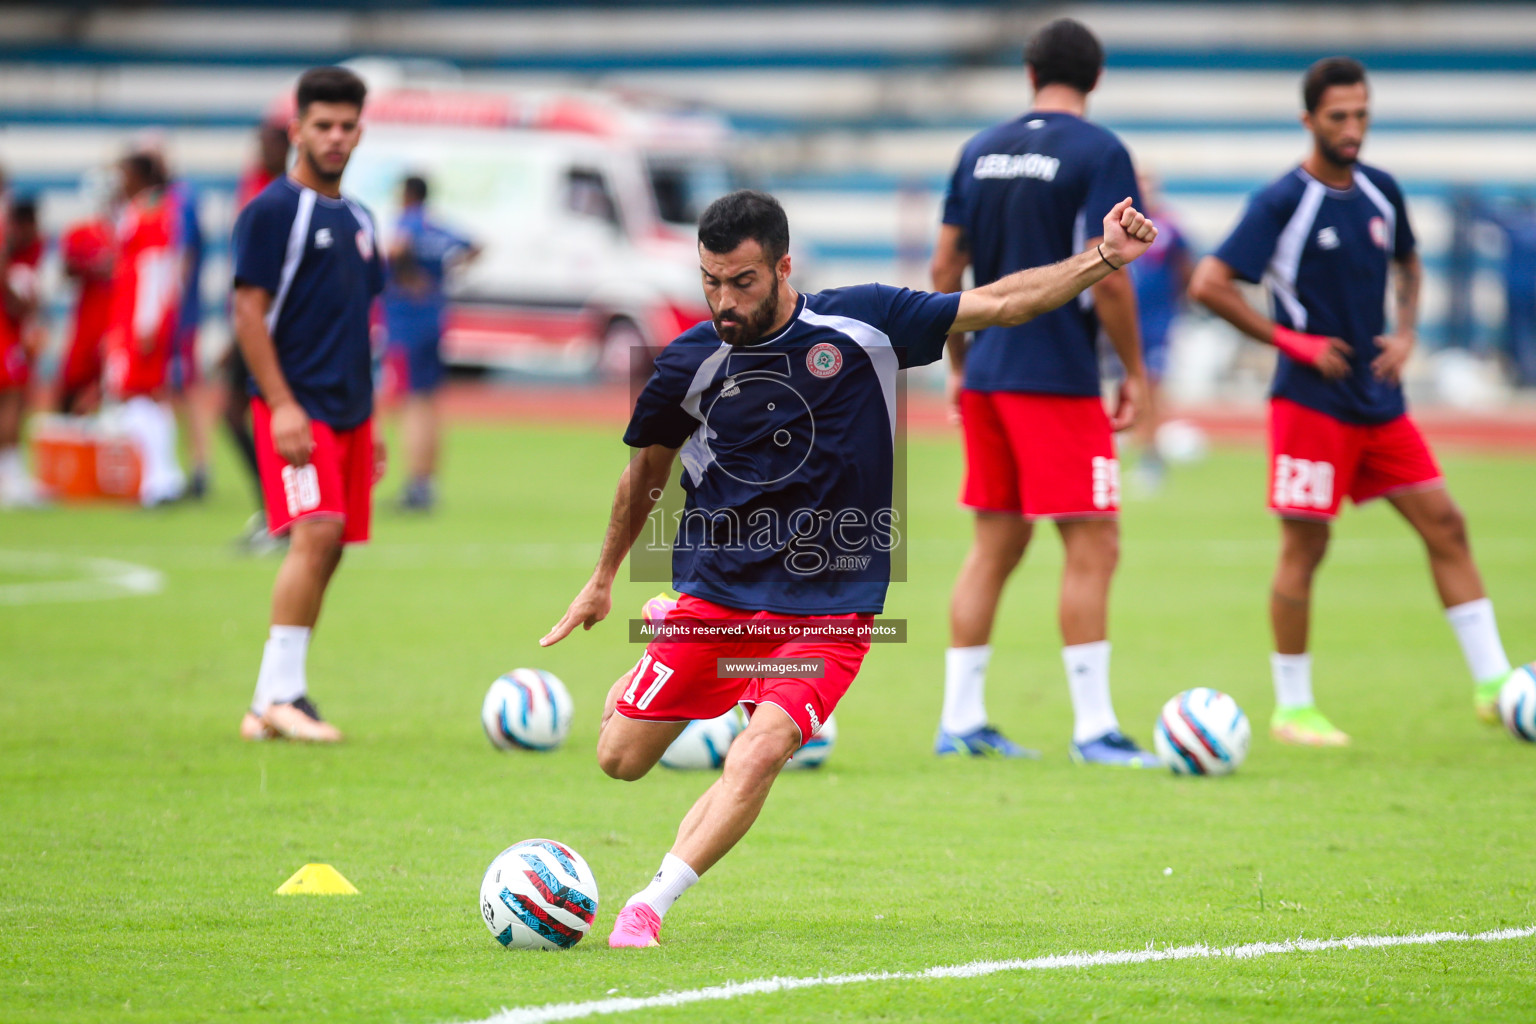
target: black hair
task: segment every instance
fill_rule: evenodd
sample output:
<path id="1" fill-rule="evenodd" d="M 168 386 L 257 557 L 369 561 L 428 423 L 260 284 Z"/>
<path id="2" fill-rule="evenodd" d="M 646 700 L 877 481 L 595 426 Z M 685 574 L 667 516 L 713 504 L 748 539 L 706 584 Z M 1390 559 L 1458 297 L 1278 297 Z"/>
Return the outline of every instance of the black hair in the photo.
<path id="1" fill-rule="evenodd" d="M 296 90 L 296 109 L 301 118 L 311 103 L 317 102 L 347 104 L 362 108 L 367 94 L 367 87 L 360 77 L 348 69 L 335 66 L 326 66 L 308 69 L 299 79 Z"/>
<path id="2" fill-rule="evenodd" d="M 790 239 L 787 216 L 779 202 L 771 195 L 756 190 L 742 189 L 718 198 L 707 207 L 699 220 L 698 241 L 709 252 L 720 254 L 732 252 L 746 240 L 755 240 L 760 244 L 771 267 L 775 266 L 788 251 Z"/>
<path id="3" fill-rule="evenodd" d="M 1325 91 L 1333 86 L 1362 84 L 1367 80 L 1364 66 L 1356 59 L 1344 55 L 1321 59 L 1310 66 L 1303 79 L 1303 99 L 1307 113 L 1315 113 Z"/>
<path id="4" fill-rule="evenodd" d="M 424 177 L 417 175 L 412 175 L 405 178 L 402 184 L 403 194 L 407 200 L 414 203 L 424 203 L 428 196 L 428 185 Z"/>
<path id="5" fill-rule="evenodd" d="M 17 225 L 35 225 L 37 221 L 38 205 L 36 198 L 28 196 L 14 200 L 10 205 L 8 216 L 11 222 Z"/>
<path id="6" fill-rule="evenodd" d="M 153 153 L 145 151 L 131 153 L 123 159 L 123 165 L 128 171 L 151 187 L 159 187 L 166 184 L 167 178 L 163 162 Z"/>
<path id="7" fill-rule="evenodd" d="M 1104 64 L 1104 51 L 1098 39 L 1085 25 L 1071 18 L 1061 18 L 1048 23 L 1034 34 L 1025 50 L 1025 62 L 1035 73 L 1036 88 L 1058 83 L 1067 85 L 1084 93 L 1091 92 L 1096 85 Z"/>

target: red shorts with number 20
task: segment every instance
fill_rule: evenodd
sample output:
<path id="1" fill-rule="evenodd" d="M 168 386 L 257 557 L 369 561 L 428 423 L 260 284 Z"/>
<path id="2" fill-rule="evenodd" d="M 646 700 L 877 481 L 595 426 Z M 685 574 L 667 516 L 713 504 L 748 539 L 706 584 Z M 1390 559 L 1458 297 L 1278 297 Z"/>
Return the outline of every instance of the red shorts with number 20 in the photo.
<path id="1" fill-rule="evenodd" d="M 857 674 L 869 646 L 868 641 L 816 638 L 800 641 L 748 641 L 731 638 L 714 641 L 654 640 L 648 645 L 614 709 L 624 717 L 638 720 L 673 722 L 716 718 L 740 702 L 752 708 L 765 704 L 776 705 L 798 725 L 803 739 L 810 739 L 831 714 Z M 825 670 L 823 678 L 723 678 L 717 673 L 718 660 L 767 658 L 824 659 Z M 724 606 L 684 594 L 667 617 L 668 624 L 692 620 L 711 622 L 739 621 L 744 622 L 802 621 L 813 617 L 761 611 L 754 612 Z M 870 624 L 872 615 L 813 616 L 816 621 Z"/>
<path id="2" fill-rule="evenodd" d="M 310 420 L 314 446 L 309 463 L 302 467 L 289 464 L 277 451 L 272 437 L 270 408 L 260 397 L 251 399 L 255 445 L 270 534 L 284 535 L 294 522 L 313 519 L 343 522 L 343 543 L 365 543 L 370 536 L 371 497 L 375 468 L 371 419 L 347 431 L 336 431 L 320 420 Z"/>
<path id="3" fill-rule="evenodd" d="M 1441 471 L 1416 425 L 1406 414 L 1374 426 L 1351 424 L 1286 399 L 1274 398 L 1270 410 L 1270 510 L 1283 517 L 1329 521 L 1335 518 L 1346 495 L 1356 504 L 1404 491 L 1433 488 L 1442 482 Z"/>

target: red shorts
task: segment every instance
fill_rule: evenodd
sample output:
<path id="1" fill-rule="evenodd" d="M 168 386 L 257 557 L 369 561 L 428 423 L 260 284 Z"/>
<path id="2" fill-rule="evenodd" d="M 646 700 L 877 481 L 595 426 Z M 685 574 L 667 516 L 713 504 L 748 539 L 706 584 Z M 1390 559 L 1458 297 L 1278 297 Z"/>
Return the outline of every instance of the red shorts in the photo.
<path id="1" fill-rule="evenodd" d="M 294 522 L 315 519 L 339 521 L 344 524 L 343 543 L 365 543 L 370 536 L 371 498 L 375 467 L 371 419 L 350 430 L 336 431 L 321 421 L 311 419 L 314 448 L 308 465 L 292 466 L 279 455 L 271 437 L 271 411 L 263 399 L 252 398 L 252 414 L 257 460 L 265 501 L 269 531 L 274 535 L 285 534 Z"/>
<path id="2" fill-rule="evenodd" d="M 1284 517 L 1330 521 L 1336 517 L 1345 495 L 1357 504 L 1405 490 L 1428 489 L 1442 484 L 1441 470 L 1414 422 L 1405 415 L 1375 426 L 1350 424 L 1283 398 L 1274 398 L 1270 410 L 1270 510 Z"/>
<path id="3" fill-rule="evenodd" d="M 169 361 L 169 346 L 164 344 L 157 345 L 150 353 L 144 353 L 135 346 L 109 344 L 105 362 L 106 375 L 110 390 L 121 398 L 140 396 L 157 397 L 166 384 Z"/>
<path id="4" fill-rule="evenodd" d="M 30 358 L 28 352 L 19 339 L 7 336 L 11 329 L 6 325 L 0 323 L 0 390 L 8 390 L 24 388 L 30 380 Z"/>
<path id="5" fill-rule="evenodd" d="M 1116 518 L 1119 504 L 1119 470 L 1110 423 L 1099 397 L 963 390 L 960 397 L 966 456 L 966 472 L 960 504 L 977 511 L 1019 514 L 1028 519 L 1071 519 Z"/>
<path id="6" fill-rule="evenodd" d="M 722 715 L 739 702 L 750 706 L 775 704 L 798 725 L 803 739 L 809 739 L 829 717 L 855 677 L 869 648 L 868 640 L 814 639 L 810 640 L 753 642 L 733 639 L 706 642 L 658 640 L 649 643 L 615 709 L 627 719 L 670 722 L 709 719 Z M 718 658 L 764 658 L 823 658 L 825 669 L 823 678 L 721 678 L 716 671 Z M 810 617 L 730 608 L 684 594 L 666 618 L 670 624 L 688 618 L 707 621 L 802 621 Z M 871 615 L 814 616 L 819 620 L 871 623 Z"/>

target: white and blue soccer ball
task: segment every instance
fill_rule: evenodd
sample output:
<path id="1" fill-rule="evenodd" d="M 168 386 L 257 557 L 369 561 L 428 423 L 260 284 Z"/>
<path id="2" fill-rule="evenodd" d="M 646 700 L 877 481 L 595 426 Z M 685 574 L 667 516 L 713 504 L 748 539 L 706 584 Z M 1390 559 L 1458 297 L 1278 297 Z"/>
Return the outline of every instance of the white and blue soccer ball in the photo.
<path id="1" fill-rule="evenodd" d="M 1499 692 L 1498 705 L 1500 717 L 1509 732 L 1517 738 L 1529 742 L 1536 742 L 1536 662 L 1515 669 L 1504 682 Z"/>
<path id="2" fill-rule="evenodd" d="M 574 705 L 564 684 L 553 674 L 540 669 L 519 668 L 500 676 L 491 686 L 482 704 L 482 724 L 491 743 L 500 750 L 526 749 L 544 751 L 558 747 L 569 733 Z"/>
<path id="3" fill-rule="evenodd" d="M 506 849 L 491 862 L 480 887 L 480 913 L 491 933 L 504 948 L 562 950 L 572 947 L 589 931 L 598 910 L 599 893 L 596 879 L 586 861 L 569 846 L 551 839 L 528 839 Z"/>
<path id="4" fill-rule="evenodd" d="M 701 770 L 720 769 L 723 765 L 731 743 L 746 727 L 748 719 L 744 710 L 739 704 L 729 711 L 713 719 L 691 721 L 661 756 L 660 763 L 665 767 L 678 770 Z"/>
<path id="5" fill-rule="evenodd" d="M 819 767 L 826 762 L 836 742 L 837 736 L 837 727 L 834 714 L 829 714 L 819 730 L 794 753 L 786 766 L 787 769 L 810 769 Z"/>
<path id="6" fill-rule="evenodd" d="M 1251 725 L 1246 715 L 1231 696 L 1214 689 L 1202 687 L 1185 691 L 1170 699 L 1164 706 L 1154 730 L 1154 744 L 1159 757 L 1175 774 L 1198 775 L 1224 775 L 1235 771 L 1246 758 L 1251 738 Z"/>

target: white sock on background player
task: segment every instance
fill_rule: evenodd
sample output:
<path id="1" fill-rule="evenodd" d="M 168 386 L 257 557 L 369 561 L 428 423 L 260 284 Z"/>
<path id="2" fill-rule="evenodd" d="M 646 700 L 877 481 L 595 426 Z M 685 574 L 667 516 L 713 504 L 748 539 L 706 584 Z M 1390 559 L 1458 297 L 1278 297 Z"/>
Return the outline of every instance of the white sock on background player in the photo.
<path id="1" fill-rule="evenodd" d="M 1311 657 L 1309 653 L 1290 655 L 1271 653 L 1271 666 L 1277 706 L 1281 708 L 1311 707 L 1314 703 L 1311 678 Z"/>
<path id="2" fill-rule="evenodd" d="M 1475 683 L 1484 683 L 1501 678 L 1510 671 L 1511 665 L 1500 639 L 1492 602 L 1487 597 L 1444 609 L 1445 614 L 1456 635 Z"/>
<path id="3" fill-rule="evenodd" d="M 668 853 L 664 857 L 660 868 L 647 887 L 630 898 L 625 905 L 629 906 L 643 902 L 654 910 L 658 917 L 662 917 L 685 891 L 698 881 L 698 874 L 680 858 Z"/>
<path id="4" fill-rule="evenodd" d="M 306 661 L 311 631 L 310 627 L 273 625 L 265 646 L 251 711 L 262 716 L 273 703 L 289 703 L 307 694 Z"/>
<path id="5" fill-rule="evenodd" d="M 1110 641 L 1105 640 L 1082 644 L 1063 646 L 1062 655 L 1067 675 L 1074 714 L 1073 742 L 1083 743 L 1120 728 L 1113 708 L 1109 688 Z"/>
<path id="6" fill-rule="evenodd" d="M 990 644 L 970 647 L 949 647 L 945 654 L 945 682 L 943 706 L 941 714 L 941 730 L 951 735 L 963 736 L 985 726 L 988 722 L 984 701 L 985 675 L 992 651 Z"/>

